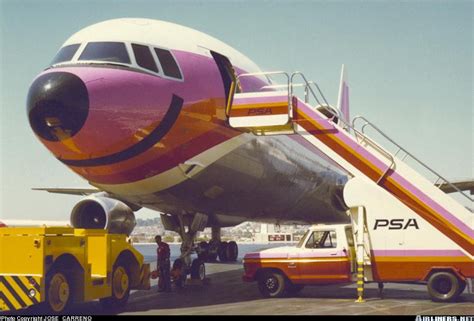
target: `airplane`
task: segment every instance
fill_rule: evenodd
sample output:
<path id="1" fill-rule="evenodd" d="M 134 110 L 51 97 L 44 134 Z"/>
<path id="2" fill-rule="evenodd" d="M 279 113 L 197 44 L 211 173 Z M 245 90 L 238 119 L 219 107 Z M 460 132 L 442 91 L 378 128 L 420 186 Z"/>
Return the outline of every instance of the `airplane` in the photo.
<path id="1" fill-rule="evenodd" d="M 179 233 L 183 242 L 181 249 L 186 264 L 190 265 L 190 255 L 197 232 L 210 227 L 213 240 L 197 245 L 203 260 L 235 261 L 239 252 L 236 242 L 221 242 L 221 228 L 237 225 L 245 221 L 258 221 L 282 224 L 345 223 L 350 221 L 342 195 L 344 185 L 351 177 L 350 173 L 315 146 L 295 135 L 259 135 L 229 125 L 228 107 L 233 103 L 234 93 L 278 93 L 279 86 L 251 60 L 237 50 L 206 34 L 174 23 L 147 19 L 123 18 L 105 21 L 84 28 L 66 40 L 49 66 L 34 79 L 28 92 L 27 111 L 30 125 L 38 139 L 59 161 L 89 182 L 92 189 L 38 188 L 49 192 L 86 196 L 72 208 L 71 219 L 72 226 L 86 228 L 108 228 L 130 234 L 135 224 L 134 212 L 143 207 L 159 211 L 165 229 Z M 338 104 L 335 108 L 327 104 L 317 105 L 317 110 L 336 121 L 349 121 L 349 89 L 344 70 L 341 75 Z"/>

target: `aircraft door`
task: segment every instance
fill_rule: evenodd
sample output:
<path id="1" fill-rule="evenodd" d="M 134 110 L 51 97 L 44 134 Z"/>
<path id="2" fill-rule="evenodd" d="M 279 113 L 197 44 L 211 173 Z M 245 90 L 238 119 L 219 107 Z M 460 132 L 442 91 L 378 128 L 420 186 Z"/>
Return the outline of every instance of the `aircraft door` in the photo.
<path id="1" fill-rule="evenodd" d="M 238 93 L 240 92 L 240 84 L 238 83 L 236 74 L 234 69 L 229 59 L 225 56 L 211 50 L 210 52 L 216 63 L 220 73 L 223 82 L 225 98 L 226 105 L 225 107 L 232 105 L 233 94 L 234 90 Z M 234 82 L 237 88 L 233 88 L 232 83 Z"/>

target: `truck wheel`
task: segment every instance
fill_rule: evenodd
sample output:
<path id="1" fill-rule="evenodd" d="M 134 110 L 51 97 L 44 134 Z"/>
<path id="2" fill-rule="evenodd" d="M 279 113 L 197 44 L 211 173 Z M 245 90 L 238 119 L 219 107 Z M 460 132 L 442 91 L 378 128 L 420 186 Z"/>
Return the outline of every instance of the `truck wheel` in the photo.
<path id="1" fill-rule="evenodd" d="M 226 252 L 228 261 L 233 262 L 234 262 L 237 260 L 238 256 L 238 246 L 236 242 L 234 241 L 230 241 L 227 246 Z"/>
<path id="2" fill-rule="evenodd" d="M 219 246 L 218 254 L 220 262 L 226 262 L 228 261 L 227 252 L 228 243 L 226 242 L 221 242 Z"/>
<path id="3" fill-rule="evenodd" d="M 203 261 L 199 259 L 194 259 L 191 266 L 191 278 L 196 280 L 200 280 L 202 281 L 204 280 L 206 276 L 205 265 Z"/>
<path id="4" fill-rule="evenodd" d="M 46 278 L 46 293 L 45 306 L 46 310 L 55 314 L 59 314 L 67 310 L 71 304 L 72 292 L 71 286 L 66 273 L 65 273 L 60 270 L 52 269 L 48 274 Z"/>
<path id="5" fill-rule="evenodd" d="M 106 298 L 100 299 L 100 303 L 102 307 L 109 310 L 113 310 L 123 308 L 126 304 L 128 300 L 130 292 L 130 275 L 126 267 L 122 264 L 118 264 L 113 268 L 112 277 L 112 296 Z"/>
<path id="6" fill-rule="evenodd" d="M 459 280 L 453 273 L 447 272 L 438 272 L 433 274 L 432 274 L 428 281 L 427 288 L 428 288 L 428 292 L 432 300 L 436 302 L 448 302 L 453 301 L 459 296 L 460 292 L 459 290 L 461 289 Z"/>
<path id="7" fill-rule="evenodd" d="M 286 293 L 286 282 L 285 277 L 281 273 L 275 272 L 266 272 L 258 278 L 258 287 L 261 294 L 265 297 L 283 297 Z"/>

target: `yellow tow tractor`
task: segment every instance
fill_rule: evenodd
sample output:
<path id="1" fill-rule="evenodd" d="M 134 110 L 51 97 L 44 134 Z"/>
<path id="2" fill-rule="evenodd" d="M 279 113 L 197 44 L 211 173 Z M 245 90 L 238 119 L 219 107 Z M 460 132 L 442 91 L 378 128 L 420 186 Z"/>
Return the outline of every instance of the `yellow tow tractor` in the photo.
<path id="1" fill-rule="evenodd" d="M 44 227 L 0 227 L 0 312 L 16 310 L 39 304 L 43 305 L 47 311 L 57 314 L 64 312 L 71 304 L 99 299 L 104 308 L 113 309 L 125 306 L 132 288 L 146 290 L 150 288 L 150 264 L 144 264 L 144 258 L 131 244 L 126 235 L 109 233 L 101 229 L 83 229 L 68 227 Z"/>

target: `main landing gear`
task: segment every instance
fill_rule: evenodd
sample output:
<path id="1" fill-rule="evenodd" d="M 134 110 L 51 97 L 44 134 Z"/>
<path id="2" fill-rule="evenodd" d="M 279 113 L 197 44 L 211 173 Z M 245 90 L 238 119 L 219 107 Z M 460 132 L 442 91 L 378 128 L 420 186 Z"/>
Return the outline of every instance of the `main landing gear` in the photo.
<path id="1" fill-rule="evenodd" d="M 206 278 L 205 262 L 216 262 L 217 258 L 221 262 L 235 262 L 238 257 L 238 247 L 235 241 L 226 242 L 222 242 L 220 237 L 221 231 L 219 227 L 212 228 L 212 239 L 208 242 L 201 242 L 196 245 L 194 241 L 198 231 L 203 231 L 207 223 L 207 215 L 197 213 L 193 215 L 172 216 L 164 215 L 161 216 L 163 224 L 167 230 L 172 230 L 176 232 L 180 235 L 182 240 L 180 257 L 173 262 L 171 273 L 171 277 L 177 287 L 184 287 L 189 274 L 192 280 L 203 282 Z M 192 258 L 193 253 L 197 253 L 197 258 Z"/>
<path id="2" fill-rule="evenodd" d="M 237 243 L 233 241 L 228 242 L 212 241 L 208 242 L 203 241 L 198 244 L 198 250 L 197 248 L 198 257 L 205 262 L 216 262 L 218 257 L 220 262 L 233 262 L 237 261 L 238 253 L 238 247 Z"/>
<path id="3" fill-rule="evenodd" d="M 220 262 L 233 262 L 237 261 L 238 255 L 238 246 L 236 242 L 232 241 L 229 242 L 221 241 L 220 234 L 220 227 L 212 227 L 212 239 L 208 242 L 203 241 L 199 243 L 196 249 L 199 258 L 205 262 L 216 262 L 218 257 Z"/>

